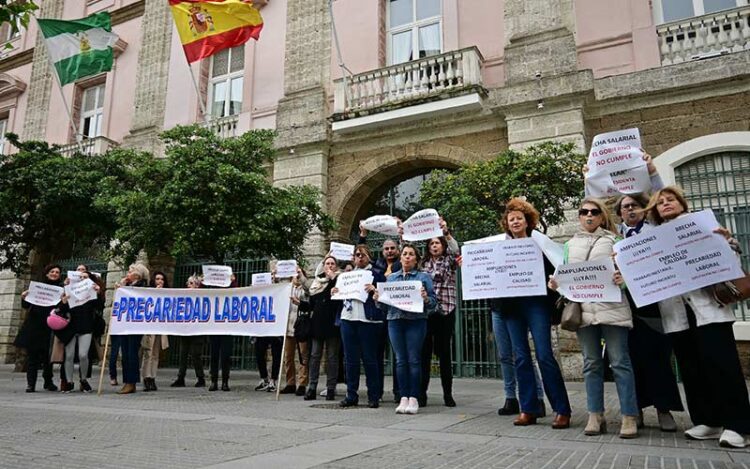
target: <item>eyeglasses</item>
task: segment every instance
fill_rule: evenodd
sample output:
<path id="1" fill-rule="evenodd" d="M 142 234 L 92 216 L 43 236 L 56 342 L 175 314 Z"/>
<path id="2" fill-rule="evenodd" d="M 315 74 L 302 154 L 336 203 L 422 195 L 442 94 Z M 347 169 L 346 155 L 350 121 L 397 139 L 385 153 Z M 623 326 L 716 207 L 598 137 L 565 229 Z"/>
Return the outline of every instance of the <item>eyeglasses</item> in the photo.
<path id="1" fill-rule="evenodd" d="M 634 203 L 630 203 L 628 204 L 624 204 L 620 207 L 623 209 L 627 210 L 631 210 L 640 208 L 640 205 Z"/>
<path id="2" fill-rule="evenodd" d="M 590 214 L 592 216 L 598 216 L 602 214 L 601 210 L 597 208 L 593 209 L 589 209 L 581 208 L 578 212 L 579 216 L 586 216 Z"/>

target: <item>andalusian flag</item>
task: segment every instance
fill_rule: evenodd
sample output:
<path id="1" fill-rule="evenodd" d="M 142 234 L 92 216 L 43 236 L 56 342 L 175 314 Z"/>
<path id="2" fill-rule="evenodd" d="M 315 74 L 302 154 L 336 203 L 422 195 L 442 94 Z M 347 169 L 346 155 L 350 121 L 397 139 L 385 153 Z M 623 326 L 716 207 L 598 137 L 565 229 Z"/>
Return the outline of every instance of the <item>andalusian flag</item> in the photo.
<path id="1" fill-rule="evenodd" d="M 191 63 L 214 54 L 221 50 L 243 44 L 251 38 L 258 40 L 263 24 L 263 20 L 258 10 L 253 6 L 251 1 L 235 0 L 169 0 L 175 22 L 188 62 Z"/>
<path id="2" fill-rule="evenodd" d="M 111 70 L 113 62 L 113 53 L 112 46 L 118 41 L 118 36 L 111 32 L 111 18 L 109 12 L 100 12 L 79 20 L 71 20 L 39 19 L 38 23 L 45 40 L 51 60 L 57 71 L 62 86 L 84 77 Z"/>

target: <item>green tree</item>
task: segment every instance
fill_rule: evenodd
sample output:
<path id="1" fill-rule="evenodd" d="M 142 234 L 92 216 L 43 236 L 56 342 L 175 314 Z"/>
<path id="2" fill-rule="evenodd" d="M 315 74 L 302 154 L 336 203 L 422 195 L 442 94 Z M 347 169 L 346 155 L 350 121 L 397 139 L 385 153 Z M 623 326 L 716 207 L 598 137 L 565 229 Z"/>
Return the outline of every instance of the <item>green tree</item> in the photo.
<path id="1" fill-rule="evenodd" d="M 0 0 L 0 24 L 8 23 L 13 34 L 19 32 L 21 27 L 27 28 L 33 13 L 39 8 L 33 1 L 19 0 Z M 5 47 L 13 47 L 9 45 Z"/>
<path id="2" fill-rule="evenodd" d="M 272 256 L 283 258 L 299 257 L 305 237 L 315 229 L 326 232 L 333 228 L 333 222 L 322 210 L 319 203 L 320 193 L 312 186 L 274 187 L 269 180 L 265 167 L 273 160 L 273 132 L 265 130 L 252 131 L 235 138 L 222 139 L 201 126 L 179 126 L 163 133 L 162 138 L 166 145 L 165 158 L 157 158 L 136 154 L 131 150 L 111 151 L 112 163 L 127 167 L 126 174 L 106 179 L 96 201 L 96 207 L 113 212 L 118 226 L 112 251 L 126 262 L 131 261 L 142 248 L 150 255 L 162 252 L 177 257 L 208 259 L 220 263 L 229 258 Z"/>
<path id="3" fill-rule="evenodd" d="M 10 269 L 18 274 L 24 270 L 32 250 L 51 258 L 68 256 L 72 246 L 92 246 L 106 244 L 114 232 L 114 221 L 112 215 L 93 206 L 92 201 L 100 187 L 100 181 L 118 169 L 108 165 L 106 160 L 79 155 L 66 158 L 61 155 L 57 146 L 51 146 L 44 142 L 20 142 L 15 134 L 7 134 L 8 141 L 17 148 L 18 152 L 12 155 L 0 155 L 0 269 Z"/>
<path id="4" fill-rule="evenodd" d="M 467 240 L 488 236 L 500 232 L 498 222 L 505 208 L 505 203 L 512 197 L 525 196 L 527 200 L 537 208 L 541 216 L 541 229 L 546 232 L 547 227 L 564 222 L 564 206 L 576 203 L 583 196 L 583 179 L 581 168 L 585 161 L 585 156 L 577 152 L 574 145 L 570 143 L 544 142 L 527 148 L 523 151 L 508 150 L 489 161 L 466 165 L 455 172 L 440 170 L 433 172 L 420 191 L 422 205 L 436 209 L 448 222 L 458 239 Z"/>

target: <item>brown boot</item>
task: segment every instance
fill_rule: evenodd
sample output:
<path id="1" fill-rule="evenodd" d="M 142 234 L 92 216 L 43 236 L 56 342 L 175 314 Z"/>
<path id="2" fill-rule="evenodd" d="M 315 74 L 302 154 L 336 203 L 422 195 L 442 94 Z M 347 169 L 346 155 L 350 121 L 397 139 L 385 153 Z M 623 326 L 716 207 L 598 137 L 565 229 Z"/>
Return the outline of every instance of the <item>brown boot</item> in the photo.
<path id="1" fill-rule="evenodd" d="M 619 437 L 623 439 L 629 439 L 636 438 L 638 435 L 637 421 L 635 416 L 622 416 L 622 422 Z"/>
<path id="2" fill-rule="evenodd" d="M 552 424 L 552 429 L 566 429 L 570 427 L 571 416 L 565 415 L 557 414 Z"/>
<path id="3" fill-rule="evenodd" d="M 126 383 L 118 393 L 119 394 L 127 394 L 134 393 L 136 392 L 136 388 L 135 384 Z"/>
<path id="4" fill-rule="evenodd" d="M 514 426 L 527 426 L 536 424 L 537 418 L 535 415 L 527 413 L 522 412 L 513 422 Z"/>
<path id="5" fill-rule="evenodd" d="M 588 436 L 600 435 L 601 434 L 606 433 L 606 421 L 602 413 L 589 413 L 589 417 L 588 422 L 584 430 L 584 434 Z"/>

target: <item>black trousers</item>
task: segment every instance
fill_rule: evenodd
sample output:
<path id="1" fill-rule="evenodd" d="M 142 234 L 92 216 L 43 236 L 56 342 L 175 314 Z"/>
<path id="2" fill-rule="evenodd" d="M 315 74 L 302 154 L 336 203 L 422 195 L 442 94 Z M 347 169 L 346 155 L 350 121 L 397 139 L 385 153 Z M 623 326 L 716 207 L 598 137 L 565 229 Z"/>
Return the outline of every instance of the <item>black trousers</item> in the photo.
<path id="1" fill-rule="evenodd" d="M 453 312 L 447 315 L 438 314 L 428 317 L 427 332 L 424 342 L 422 353 L 422 398 L 426 397 L 426 393 L 429 386 L 433 350 L 439 361 L 441 382 L 444 396 L 452 396 L 452 389 L 453 373 L 451 351 L 452 353 L 451 341 L 454 333 L 455 323 L 455 313 Z"/>
<path id="2" fill-rule="evenodd" d="M 653 329 L 641 318 L 633 316 L 633 326 L 629 333 L 629 350 L 634 373 L 637 399 L 639 410 L 652 406 L 661 412 L 684 410 L 675 376 L 671 366 L 672 344 L 669 337 Z M 653 319 L 660 321 L 659 317 Z"/>
<path id="3" fill-rule="evenodd" d="M 52 365 L 49 360 L 49 349 L 41 348 L 27 349 L 27 356 L 28 360 L 27 367 L 27 385 L 33 387 L 35 386 L 38 376 L 38 370 L 42 368 L 42 373 L 45 383 L 52 380 L 53 374 L 52 369 Z"/>
<path id="4" fill-rule="evenodd" d="M 179 360 L 178 379 L 184 379 L 186 375 L 188 359 L 188 355 L 191 355 L 194 371 L 195 369 L 196 378 L 201 379 L 205 377 L 203 368 L 202 357 L 204 345 L 204 336 L 182 336 L 180 339 L 180 349 Z"/>
<path id="5" fill-rule="evenodd" d="M 702 424 L 713 427 L 723 427 L 741 434 L 750 434 L 750 401 L 737 350 L 731 322 L 715 323 L 697 327 L 694 312 L 686 305 L 690 329 L 670 334 L 685 391 L 688 409 L 694 426 Z"/>
<path id="6" fill-rule="evenodd" d="M 271 379 L 276 380 L 278 379 L 281 363 L 281 359 L 283 343 L 283 337 L 257 337 L 255 343 L 255 352 L 258 369 L 261 379 L 268 380 L 269 375 L 267 367 L 266 354 L 268 348 L 270 345 L 272 354 Z"/>
<path id="7" fill-rule="evenodd" d="M 233 343 L 233 336 L 226 335 L 218 336 L 210 336 L 210 376 L 212 381 L 218 381 L 218 376 L 219 366 L 221 366 L 221 377 L 224 382 L 228 381 L 231 367 L 231 358 Z"/>

